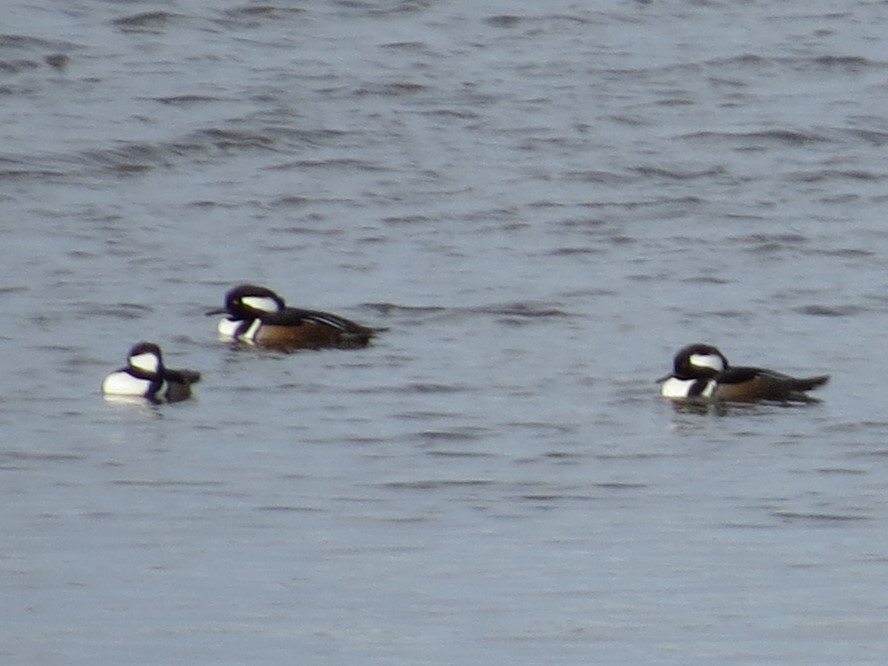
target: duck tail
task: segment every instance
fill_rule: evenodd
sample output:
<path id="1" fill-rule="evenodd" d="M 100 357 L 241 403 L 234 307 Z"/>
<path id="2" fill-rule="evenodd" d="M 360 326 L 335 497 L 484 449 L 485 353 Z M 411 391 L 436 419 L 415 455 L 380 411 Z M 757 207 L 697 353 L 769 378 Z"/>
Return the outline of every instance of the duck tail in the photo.
<path id="1" fill-rule="evenodd" d="M 829 381 L 831 375 L 821 375 L 805 378 L 794 378 L 792 389 L 800 391 L 808 391 L 824 385 Z"/>

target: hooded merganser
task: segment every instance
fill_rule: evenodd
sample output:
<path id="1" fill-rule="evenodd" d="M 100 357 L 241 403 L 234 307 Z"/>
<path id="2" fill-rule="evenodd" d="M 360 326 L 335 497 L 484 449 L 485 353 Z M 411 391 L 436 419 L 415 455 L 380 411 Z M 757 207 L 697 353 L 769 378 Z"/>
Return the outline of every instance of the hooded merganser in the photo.
<path id="1" fill-rule="evenodd" d="M 680 350 L 674 358 L 673 373 L 658 380 L 661 384 L 661 395 L 672 400 L 705 400 L 739 402 L 772 401 L 818 402 L 814 399 L 805 393 L 824 384 L 829 380 L 829 374 L 805 378 L 796 378 L 771 370 L 753 367 L 731 367 L 726 357 L 714 346 L 703 344 L 692 344 Z"/>
<path id="2" fill-rule="evenodd" d="M 102 384 L 102 393 L 108 397 L 143 398 L 155 404 L 184 400 L 191 395 L 190 385 L 200 380 L 200 373 L 185 369 L 175 370 L 166 368 L 163 363 L 161 349 L 154 343 L 142 342 L 135 345 L 128 353 L 128 365 L 106 376 Z"/>
<path id="3" fill-rule="evenodd" d="M 226 295 L 225 308 L 208 311 L 206 315 L 227 314 L 218 324 L 217 331 L 223 337 L 261 346 L 290 350 L 332 348 L 344 349 L 365 347 L 380 329 L 369 328 L 334 314 L 316 311 L 287 307 L 283 299 L 274 292 L 264 287 L 246 284 L 231 289 Z"/>

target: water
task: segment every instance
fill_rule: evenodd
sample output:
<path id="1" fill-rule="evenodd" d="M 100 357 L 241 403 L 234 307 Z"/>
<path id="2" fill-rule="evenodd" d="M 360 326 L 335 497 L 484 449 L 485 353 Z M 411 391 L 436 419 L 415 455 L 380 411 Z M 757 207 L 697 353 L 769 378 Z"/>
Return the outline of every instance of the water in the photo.
<path id="1" fill-rule="evenodd" d="M 0 23 L 0 194 L 2 331 L 0 657 L 9 664 L 182 663 L 563 664 L 882 663 L 886 650 L 888 419 L 884 414 L 885 273 L 886 7 L 885 3 L 627 2 L 592 8 L 581 3 L 427 2 L 208 3 L 13 2 Z M 819 406 L 733 408 L 723 415 L 677 412 L 657 398 L 655 385 L 678 348 L 694 340 L 717 344 L 731 360 L 796 373 L 834 373 Z M 389 331 L 367 350 L 282 354 L 233 349 L 216 339 L 205 310 L 221 306 L 225 290 L 242 281 L 268 284 L 297 306 L 326 309 Z M 160 408 L 109 405 L 97 394 L 101 380 L 141 338 L 161 343 L 170 364 L 203 371 L 194 401 Z"/>

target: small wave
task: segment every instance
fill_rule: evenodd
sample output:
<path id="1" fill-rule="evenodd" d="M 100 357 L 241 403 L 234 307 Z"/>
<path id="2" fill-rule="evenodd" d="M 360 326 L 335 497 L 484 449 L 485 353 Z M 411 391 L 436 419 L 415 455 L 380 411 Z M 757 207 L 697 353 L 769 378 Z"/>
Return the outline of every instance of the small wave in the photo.
<path id="1" fill-rule="evenodd" d="M 888 132 L 869 129 L 850 129 L 845 131 L 851 136 L 876 146 L 882 146 L 888 143 Z"/>
<path id="2" fill-rule="evenodd" d="M 459 384 L 444 384 L 424 382 L 417 382 L 404 385 L 393 386 L 387 389 L 379 389 L 375 388 L 372 392 L 377 393 L 388 390 L 388 392 L 397 393 L 407 393 L 411 394 L 416 393 L 422 394 L 455 393 L 463 392 L 470 389 L 467 385 Z M 404 413 L 399 415 L 400 418 L 408 418 L 427 419 L 434 416 L 440 416 L 440 414 L 430 414 L 426 412 L 418 413 Z"/>
<path id="3" fill-rule="evenodd" d="M 272 170 L 283 170 L 294 169 L 298 170 L 309 169 L 342 169 L 351 168 L 363 171 L 380 171 L 385 170 L 377 164 L 371 162 L 349 158 L 330 158 L 332 159 L 314 160 L 299 160 L 288 162 L 285 164 L 276 165 Z"/>
<path id="4" fill-rule="evenodd" d="M 823 170 L 815 170 L 795 173 L 786 175 L 787 180 L 798 182 L 811 183 L 815 183 L 824 181 L 847 180 L 879 182 L 886 178 L 885 174 L 862 170 L 847 170 L 825 169 Z"/>
<path id="5" fill-rule="evenodd" d="M 485 314 L 489 314 L 503 316 L 532 318 L 543 317 L 568 317 L 572 316 L 571 314 L 559 309 L 546 306 L 531 302 L 515 302 L 498 305 L 491 305 L 468 309 L 468 311 Z"/>
<path id="6" fill-rule="evenodd" d="M 397 315 L 404 314 L 408 315 L 425 314 L 439 314 L 447 311 L 447 308 L 440 306 L 412 306 L 382 302 L 375 303 L 365 303 L 361 306 L 378 312 L 385 315 Z"/>
<path id="7" fill-rule="evenodd" d="M 91 305 L 84 303 L 82 308 L 79 312 L 79 317 L 83 319 L 91 319 L 97 317 L 108 317 L 125 320 L 132 320 L 141 319 L 146 317 L 153 313 L 153 308 L 139 304 L 125 303 L 110 305 Z"/>
<path id="8" fill-rule="evenodd" d="M 179 487 L 194 488 L 211 488 L 225 486 L 226 482 L 213 480 L 164 480 L 142 479 L 122 479 L 111 481 L 112 484 L 120 486 L 146 487 L 157 488 L 175 488 Z"/>
<path id="9" fill-rule="evenodd" d="M 564 247 L 558 248 L 545 252 L 544 255 L 549 256 L 562 256 L 585 255 L 603 255 L 607 253 L 606 249 L 598 247 L 588 247 Z"/>
<path id="10" fill-rule="evenodd" d="M 600 170 L 583 170 L 581 171 L 568 171 L 563 174 L 564 180 L 600 184 L 610 184 L 617 185 L 625 183 L 631 180 L 627 175 Z"/>
<path id="11" fill-rule="evenodd" d="M 226 24 L 233 23 L 243 26 L 245 23 L 253 27 L 260 25 L 260 19 L 264 21 L 271 21 L 289 18 L 294 15 L 299 14 L 304 14 L 306 10 L 299 7 L 286 7 L 271 5 L 263 5 L 249 6 L 235 7 L 223 10 L 223 14 L 226 20 L 222 22 Z"/>
<path id="12" fill-rule="evenodd" d="M 384 483 L 379 485 L 384 488 L 395 490 L 435 490 L 451 488 L 465 488 L 490 486 L 494 484 L 493 481 L 481 479 L 469 479 L 465 480 L 431 480 L 401 481 Z"/>
<path id="13" fill-rule="evenodd" d="M 749 132 L 732 132 L 704 131 L 694 132 L 682 135 L 678 138 L 690 140 L 723 140 L 735 143 L 753 143 L 760 142 L 801 146 L 818 143 L 831 143 L 836 141 L 825 134 L 816 132 L 782 128 Z"/>
<path id="14" fill-rule="evenodd" d="M 793 311 L 806 315 L 828 317 L 844 317 L 856 315 L 867 310 L 862 307 L 853 305 L 835 306 L 830 306 L 818 304 L 812 304 L 792 309 Z"/>
<path id="15" fill-rule="evenodd" d="M 41 66 L 40 61 L 31 59 L 14 59 L 12 60 L 0 60 L 0 73 L 9 74 L 17 74 L 25 70 L 31 69 L 35 69 Z"/>
<path id="16" fill-rule="evenodd" d="M 411 82 L 403 81 L 401 82 L 396 82 L 359 87 L 352 92 L 357 96 L 373 95 L 376 96 L 390 96 L 413 95 L 425 91 L 428 87 L 422 84 Z"/>
<path id="17" fill-rule="evenodd" d="M 85 460 L 85 456 L 77 454 L 59 453 L 46 453 L 34 451 L 27 451 L 13 450 L 11 451 L 0 451 L 0 460 L 19 461 L 61 462 Z"/>
<path id="18" fill-rule="evenodd" d="M 810 512 L 782 511 L 776 511 L 771 513 L 772 516 L 790 522 L 834 523 L 855 521 L 872 520 L 870 516 L 853 515 L 849 514 Z"/>
<path id="19" fill-rule="evenodd" d="M 873 61 L 861 56 L 848 56 L 822 55 L 814 58 L 808 61 L 819 67 L 832 69 L 839 68 L 857 71 L 869 67 L 878 66 L 884 68 L 886 63 L 880 63 Z"/>
<path id="20" fill-rule="evenodd" d="M 727 171 L 721 167 L 715 167 L 698 171 L 652 166 L 640 166 L 631 168 L 630 171 L 645 177 L 651 177 L 664 178 L 674 180 L 694 180 L 700 178 L 705 178 L 724 175 Z"/>
<path id="21" fill-rule="evenodd" d="M 155 11 L 136 14 L 113 20 L 111 24 L 126 32 L 159 32 L 166 28 L 172 21 L 181 16 L 179 15 L 163 11 Z"/>
<path id="22" fill-rule="evenodd" d="M 175 106 L 190 106 L 195 104 L 208 103 L 223 101 L 222 98 L 190 94 L 163 97 L 155 97 L 149 99 L 160 103 Z"/>
<path id="23" fill-rule="evenodd" d="M 320 509 L 313 507 L 285 505 L 265 505 L 261 506 L 257 506 L 252 510 L 262 512 L 280 512 L 285 513 L 289 512 L 300 513 L 316 513 L 321 511 Z"/>
<path id="24" fill-rule="evenodd" d="M 836 249 L 820 249 L 812 250 L 812 254 L 824 256 L 850 258 L 879 256 L 877 252 L 860 248 L 838 248 Z"/>
<path id="25" fill-rule="evenodd" d="M 796 233 L 778 233 L 774 234 L 762 233 L 756 233 L 747 235 L 728 238 L 728 241 L 735 242 L 762 244 L 796 244 L 805 243 L 809 240 L 807 236 Z"/>
<path id="26" fill-rule="evenodd" d="M 699 276 L 694 276 L 682 279 L 681 282 L 695 284 L 714 284 L 716 285 L 729 284 L 734 281 L 731 279 L 718 277 L 713 275 L 703 275 Z"/>
<path id="27" fill-rule="evenodd" d="M 601 482 L 592 484 L 593 487 L 612 490 L 632 490 L 645 489 L 649 487 L 649 484 L 636 482 Z"/>
<path id="28" fill-rule="evenodd" d="M 415 437 L 427 443 L 445 441 L 450 442 L 455 441 L 460 442 L 477 440 L 489 435 L 489 430 L 485 428 L 475 427 L 459 427 L 448 430 L 426 430 L 415 433 Z"/>
<path id="29" fill-rule="evenodd" d="M 219 128 L 209 128 L 194 132 L 181 139 L 157 142 L 118 142 L 112 147 L 86 150 L 80 153 L 30 156 L 30 164 L 23 164 L 21 168 L 10 168 L 0 172 L 0 177 L 14 178 L 43 177 L 50 175 L 62 176 L 68 173 L 80 176 L 101 173 L 111 173 L 122 176 L 145 173 L 160 168 L 171 166 L 177 158 L 195 158 L 255 150 L 272 150 L 278 148 L 279 137 L 274 135 L 273 131 L 259 131 L 251 132 Z M 60 164 L 68 167 L 67 171 L 59 169 Z"/>
<path id="30" fill-rule="evenodd" d="M 435 0 L 394 0 L 367 2 L 360 0 L 337 0 L 335 4 L 352 14 L 364 15 L 370 17 L 381 17 L 422 11 L 436 5 Z"/>

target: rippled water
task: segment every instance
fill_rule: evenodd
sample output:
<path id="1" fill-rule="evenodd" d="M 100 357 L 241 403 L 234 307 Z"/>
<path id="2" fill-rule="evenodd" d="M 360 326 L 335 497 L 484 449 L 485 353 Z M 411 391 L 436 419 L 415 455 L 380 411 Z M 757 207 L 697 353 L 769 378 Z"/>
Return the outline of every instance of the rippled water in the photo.
<path id="1" fill-rule="evenodd" d="M 882 663 L 886 650 L 888 419 L 884 410 L 886 298 L 887 5 L 882 2 L 623 2 L 596 9 L 580 3 L 382 1 L 250 3 L 11 0 L 0 24 L 0 302 L 4 310 L 0 464 L 0 658 L 10 664 L 182 663 L 611 664 Z M 694 340 L 718 344 L 731 360 L 796 373 L 834 373 L 817 406 L 732 408 L 722 415 L 677 412 L 657 398 L 654 379 L 668 371 L 674 351 Z M 220 307 L 226 289 L 242 281 L 268 284 L 297 306 L 326 309 L 389 331 L 367 350 L 283 354 L 234 349 L 216 339 L 206 309 Z M 204 373 L 194 401 L 155 409 L 107 404 L 98 385 L 140 338 L 161 343 L 170 363 Z"/>

